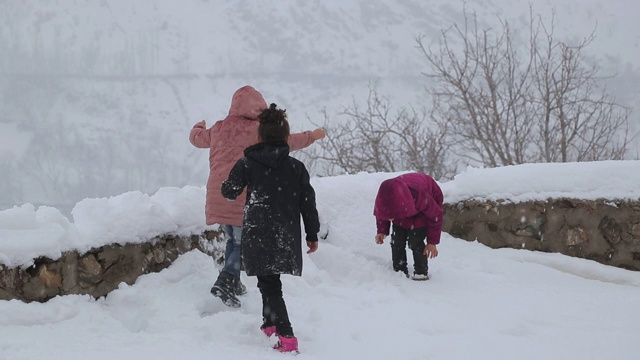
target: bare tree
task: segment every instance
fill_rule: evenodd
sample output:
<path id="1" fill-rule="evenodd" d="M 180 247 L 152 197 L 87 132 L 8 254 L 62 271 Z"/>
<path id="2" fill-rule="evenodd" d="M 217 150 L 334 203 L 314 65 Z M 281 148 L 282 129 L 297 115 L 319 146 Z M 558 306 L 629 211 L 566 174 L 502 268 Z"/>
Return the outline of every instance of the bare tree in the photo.
<path id="1" fill-rule="evenodd" d="M 585 161 L 611 159 L 622 159 L 632 138 L 629 134 L 629 125 L 630 109 L 617 104 L 604 86 L 601 90 L 598 76 L 599 68 L 594 65 L 588 65 L 583 50 L 591 44 L 594 39 L 594 31 L 575 45 L 571 45 L 554 40 L 554 16 L 548 29 L 540 18 L 531 16 L 530 22 L 535 31 L 531 39 L 531 51 L 533 58 L 532 86 L 536 103 L 537 132 L 534 141 L 539 151 L 540 161 L 552 162 Z"/>
<path id="2" fill-rule="evenodd" d="M 365 108 L 360 108 L 354 98 L 353 104 L 344 108 L 340 115 L 346 116 L 346 120 L 338 123 L 329 121 L 329 115 L 323 110 L 324 123 L 314 125 L 323 127 L 327 133 L 327 138 L 305 153 L 315 167 L 322 163 L 328 176 L 333 175 L 338 171 L 350 173 L 365 172 L 391 172 L 411 170 L 427 173 L 437 179 L 449 178 L 455 174 L 455 163 L 448 160 L 448 146 L 444 141 L 447 130 L 446 126 L 430 127 L 429 114 L 425 111 L 418 111 L 412 108 L 401 108 L 393 114 L 389 100 L 378 93 L 375 85 L 370 85 Z"/>
<path id="3" fill-rule="evenodd" d="M 597 77 L 598 67 L 587 65 L 583 50 L 593 41 L 593 33 L 575 46 L 554 39 L 553 21 L 548 29 L 541 18 L 530 11 L 528 45 L 521 46 L 516 33 L 510 27 L 507 21 L 501 20 L 499 29 L 481 29 L 475 13 L 470 16 L 464 8 L 464 23 L 444 30 L 438 44 L 433 48 L 426 45 L 424 36 L 417 37 L 418 46 L 431 68 L 431 72 L 426 75 L 435 81 L 436 86 L 431 89 L 435 121 L 442 126 L 446 124 L 453 129 L 448 134 L 457 154 L 470 163 L 494 167 L 531 162 L 559 162 L 616 159 L 623 157 L 632 138 L 629 134 L 629 109 L 615 103 L 615 99 L 604 89 L 598 90 L 601 79 Z"/>

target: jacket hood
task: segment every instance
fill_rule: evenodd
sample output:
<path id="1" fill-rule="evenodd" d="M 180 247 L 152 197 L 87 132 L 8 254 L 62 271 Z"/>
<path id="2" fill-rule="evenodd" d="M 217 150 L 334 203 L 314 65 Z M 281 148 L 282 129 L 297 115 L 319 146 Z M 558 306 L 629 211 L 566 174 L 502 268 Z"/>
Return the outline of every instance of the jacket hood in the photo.
<path id="1" fill-rule="evenodd" d="M 229 115 L 247 118 L 256 121 L 260 112 L 268 107 L 266 102 L 261 93 L 252 87 L 250 86 L 244 86 L 235 91 L 233 96 L 231 106 L 229 110 Z"/>
<path id="2" fill-rule="evenodd" d="M 255 161 L 271 168 L 276 168 L 289 156 L 289 145 L 285 142 L 276 142 L 272 143 L 259 143 L 251 146 L 245 149 L 244 153 L 247 158 Z"/>
<path id="3" fill-rule="evenodd" d="M 415 200 L 408 186 L 403 182 L 395 178 L 383 181 L 380 186 L 375 200 L 374 215 L 377 218 L 387 220 L 394 219 L 407 218 L 413 216 L 418 212 L 415 207 Z"/>

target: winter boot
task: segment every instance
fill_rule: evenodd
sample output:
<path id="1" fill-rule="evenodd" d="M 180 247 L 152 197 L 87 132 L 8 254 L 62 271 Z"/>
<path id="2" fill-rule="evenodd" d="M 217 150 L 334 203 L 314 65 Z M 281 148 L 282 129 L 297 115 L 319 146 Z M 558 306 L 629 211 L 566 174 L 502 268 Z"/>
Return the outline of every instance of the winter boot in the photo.
<path id="1" fill-rule="evenodd" d="M 424 281 L 429 279 L 429 278 L 428 274 L 419 274 L 414 272 L 412 276 L 411 277 L 412 280 L 419 281 Z"/>
<path id="2" fill-rule="evenodd" d="M 260 328 L 263 333 L 268 337 L 271 337 L 272 335 L 276 334 L 276 326 L 270 326 L 262 325 Z"/>
<path id="3" fill-rule="evenodd" d="M 235 295 L 243 295 L 247 293 L 247 289 L 245 285 L 241 283 L 240 277 L 236 277 L 234 280 L 234 289 Z"/>
<path id="4" fill-rule="evenodd" d="M 298 341 L 296 337 L 295 336 L 289 337 L 285 337 L 278 334 L 277 335 L 278 339 L 279 339 L 274 348 L 275 349 L 281 352 L 287 352 L 298 353 Z"/>
<path id="5" fill-rule="evenodd" d="M 241 305 L 240 301 L 237 298 L 234 291 L 234 276 L 228 272 L 222 271 L 219 275 L 217 280 L 211 289 L 211 293 L 216 297 L 219 297 L 225 305 L 234 308 L 239 308 Z"/>

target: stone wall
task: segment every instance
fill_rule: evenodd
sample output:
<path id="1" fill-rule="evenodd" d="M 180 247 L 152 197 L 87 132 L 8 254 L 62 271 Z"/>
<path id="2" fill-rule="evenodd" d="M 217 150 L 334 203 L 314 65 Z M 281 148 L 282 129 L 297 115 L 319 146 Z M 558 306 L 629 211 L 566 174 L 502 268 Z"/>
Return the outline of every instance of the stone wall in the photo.
<path id="1" fill-rule="evenodd" d="M 18 299 L 26 302 L 37 301 L 44 302 L 58 295 L 79 294 L 87 294 L 97 298 L 106 295 L 124 282 L 130 285 L 134 283 L 139 276 L 167 268 L 180 254 L 197 249 L 212 256 L 212 261 L 222 261 L 224 253 L 223 235 L 218 231 L 208 231 L 200 236 L 183 237 L 168 235 L 159 237 L 142 244 L 108 245 L 79 255 L 76 251 L 66 253 L 59 259 L 37 258 L 29 268 L 10 268 L 0 265 L 0 300 Z"/>
<path id="2" fill-rule="evenodd" d="M 453 236 L 470 241 L 477 241 L 492 248 L 512 248 L 561 253 L 566 255 L 593 260 L 605 264 L 632 270 L 640 271 L 640 201 L 628 201 L 606 200 L 588 201 L 572 199 L 555 199 L 546 201 L 527 202 L 515 204 L 506 202 L 476 201 L 469 200 L 453 204 L 446 204 L 443 231 Z"/>
<path id="3" fill-rule="evenodd" d="M 511 248 L 560 253 L 571 256 L 590 259 L 606 264 L 636 271 L 640 270 L 640 201 L 589 201 L 570 199 L 517 203 L 467 200 L 456 204 L 446 204 L 443 230 L 453 236 L 470 241 L 477 241 L 493 248 Z M 106 295 L 124 282 L 131 286 L 139 276 L 167 268 L 180 254 L 197 249 L 212 256 L 212 261 L 222 262 L 225 245 L 220 232 L 210 231 L 198 236 L 183 237 L 168 235 L 159 237 L 142 244 L 110 245 L 81 254 L 74 252 L 65 253 L 60 259 L 39 258 L 28 268 L 10 268 L 0 265 L 0 300 L 18 299 L 26 302 L 37 301 L 44 302 L 58 295 L 77 294 L 87 294 L 97 298 Z"/>

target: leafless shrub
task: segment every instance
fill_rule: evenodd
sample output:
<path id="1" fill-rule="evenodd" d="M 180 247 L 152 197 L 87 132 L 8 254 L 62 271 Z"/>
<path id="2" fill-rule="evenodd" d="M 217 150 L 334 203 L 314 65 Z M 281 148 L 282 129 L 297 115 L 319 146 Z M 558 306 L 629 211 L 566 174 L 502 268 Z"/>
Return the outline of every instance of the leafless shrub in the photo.
<path id="1" fill-rule="evenodd" d="M 448 129 L 446 125 L 434 126 L 430 121 L 430 114 L 423 110 L 419 111 L 413 108 L 403 108 L 393 111 L 389 99 L 379 94 L 375 85 L 370 85 L 364 109 L 360 107 L 355 99 L 352 104 L 342 109 L 340 120 L 331 119 L 324 109 L 322 113 L 323 119 L 322 125 L 312 121 L 317 126 L 323 127 L 327 133 L 327 137 L 305 153 L 315 168 L 322 166 L 321 172 L 331 175 L 339 173 L 375 172 L 391 172 L 413 170 L 429 174 L 437 179 L 447 179 L 455 175 L 455 163 L 448 158 L 448 145 L 444 142 Z"/>

